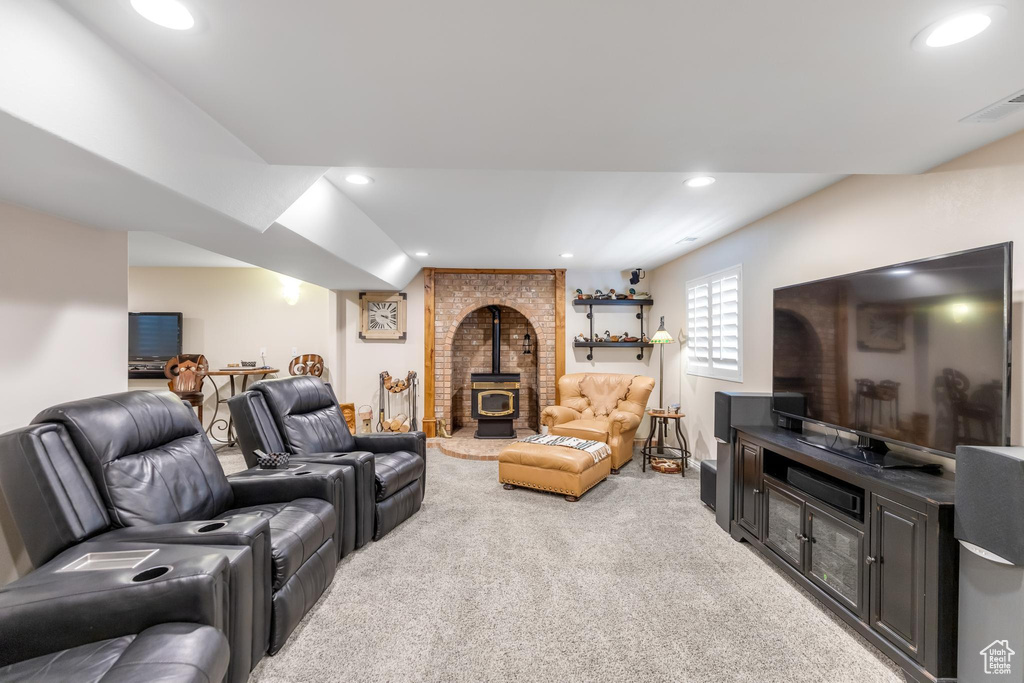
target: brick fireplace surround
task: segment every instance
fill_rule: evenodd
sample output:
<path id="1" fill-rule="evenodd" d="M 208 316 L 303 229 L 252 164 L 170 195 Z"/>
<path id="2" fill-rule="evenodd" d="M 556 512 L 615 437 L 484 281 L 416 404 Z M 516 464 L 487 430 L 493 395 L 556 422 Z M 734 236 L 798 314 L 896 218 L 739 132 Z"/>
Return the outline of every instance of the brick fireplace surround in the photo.
<path id="1" fill-rule="evenodd" d="M 534 332 L 533 348 L 536 355 L 536 400 L 540 407 L 556 403 L 556 378 L 565 373 L 565 269 L 537 270 L 471 269 L 429 269 L 424 270 L 425 306 L 424 430 L 429 438 L 437 435 L 437 418 L 444 418 L 449 426 L 453 421 L 453 396 L 464 390 L 458 383 L 462 375 L 470 371 L 490 372 L 490 354 L 486 354 L 486 367 L 465 367 L 474 360 L 460 355 L 458 363 L 455 357 L 457 331 L 465 320 L 472 326 L 479 310 L 492 304 L 511 309 L 525 318 Z M 508 341 L 503 331 L 502 362 L 508 352 L 518 353 L 518 349 L 506 349 Z M 523 377 L 523 383 L 534 381 Z M 521 338 L 513 343 L 522 344 Z"/>

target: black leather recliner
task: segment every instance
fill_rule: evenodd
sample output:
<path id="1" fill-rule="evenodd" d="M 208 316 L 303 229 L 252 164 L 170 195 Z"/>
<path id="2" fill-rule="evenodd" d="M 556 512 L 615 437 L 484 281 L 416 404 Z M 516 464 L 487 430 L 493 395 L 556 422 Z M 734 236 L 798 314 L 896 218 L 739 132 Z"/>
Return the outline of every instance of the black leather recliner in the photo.
<path id="1" fill-rule="evenodd" d="M 0 589 L 0 681 L 99 681 L 103 683 L 158 680 L 179 683 L 213 683 L 223 680 L 229 669 L 229 642 L 224 636 L 230 568 L 228 558 L 209 549 L 151 544 L 161 562 L 173 563 L 163 574 L 149 579 L 137 569 L 108 569 L 100 571 L 62 571 L 66 564 L 56 562 Z M 109 544 L 108 549 L 117 549 L 119 544 Z"/>
<path id="2" fill-rule="evenodd" d="M 425 493 L 426 465 L 426 441 L 423 432 L 396 434 L 351 435 L 333 391 L 317 377 L 299 376 L 255 382 L 248 391 L 229 399 L 229 406 L 243 454 L 250 466 L 255 464 L 255 450 L 290 453 L 297 462 L 342 463 L 355 467 L 355 546 L 360 547 L 371 538 L 378 540 L 419 510 Z"/>
<path id="3" fill-rule="evenodd" d="M 87 539 L 123 543 L 149 543 L 248 547 L 251 553 L 251 615 L 249 665 L 253 667 L 265 651 L 274 654 L 333 579 L 338 556 L 334 540 L 339 527 L 335 508 L 342 508 L 342 467 L 312 464 L 296 470 L 240 473 L 226 478 L 194 413 L 170 392 L 137 391 L 83 400 L 56 406 L 38 414 L 32 426 L 0 436 L 0 480 L 33 564 L 38 567 L 66 548 Z"/>

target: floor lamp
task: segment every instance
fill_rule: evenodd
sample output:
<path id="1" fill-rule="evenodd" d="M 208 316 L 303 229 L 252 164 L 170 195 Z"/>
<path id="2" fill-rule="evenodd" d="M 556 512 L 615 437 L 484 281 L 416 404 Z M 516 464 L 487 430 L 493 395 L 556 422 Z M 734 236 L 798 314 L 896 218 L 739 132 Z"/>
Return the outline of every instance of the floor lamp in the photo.
<path id="1" fill-rule="evenodd" d="M 651 339 L 651 343 L 660 345 L 660 362 L 659 385 L 659 408 L 664 409 L 664 345 L 674 341 L 665 328 L 665 317 L 661 315 L 659 328 Z"/>
<path id="2" fill-rule="evenodd" d="M 672 337 L 665 328 L 665 317 L 661 315 L 659 328 L 651 339 L 651 343 L 659 345 L 660 364 L 659 377 L 659 409 L 664 411 L 664 351 L 665 345 L 674 342 Z M 658 452 L 663 453 L 662 449 L 664 444 L 666 421 L 658 419 Z"/>

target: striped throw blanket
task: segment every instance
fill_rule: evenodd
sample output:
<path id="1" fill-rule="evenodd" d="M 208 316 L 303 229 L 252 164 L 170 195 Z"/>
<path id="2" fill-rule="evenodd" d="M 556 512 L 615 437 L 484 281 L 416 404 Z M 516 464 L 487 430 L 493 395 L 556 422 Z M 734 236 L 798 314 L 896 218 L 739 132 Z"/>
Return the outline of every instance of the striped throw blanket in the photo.
<path id="1" fill-rule="evenodd" d="M 592 456 L 595 463 L 599 462 L 610 455 L 611 449 L 606 443 L 566 436 L 544 435 L 537 434 L 521 439 L 520 442 L 551 446 L 560 446 L 567 447 L 588 452 Z"/>

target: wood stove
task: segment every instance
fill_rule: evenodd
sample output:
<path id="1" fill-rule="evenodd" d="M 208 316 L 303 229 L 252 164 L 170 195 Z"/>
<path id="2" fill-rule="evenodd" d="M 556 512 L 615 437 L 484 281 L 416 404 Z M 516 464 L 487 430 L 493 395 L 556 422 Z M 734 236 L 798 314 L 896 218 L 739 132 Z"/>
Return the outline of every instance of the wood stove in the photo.
<path id="1" fill-rule="evenodd" d="M 475 438 L 512 438 L 516 436 L 514 421 L 519 415 L 520 373 L 502 373 L 500 367 L 500 348 L 501 314 L 498 306 L 489 306 L 492 316 L 492 367 L 490 373 L 471 373 L 472 417 L 478 421 L 478 427 L 475 433 Z"/>

